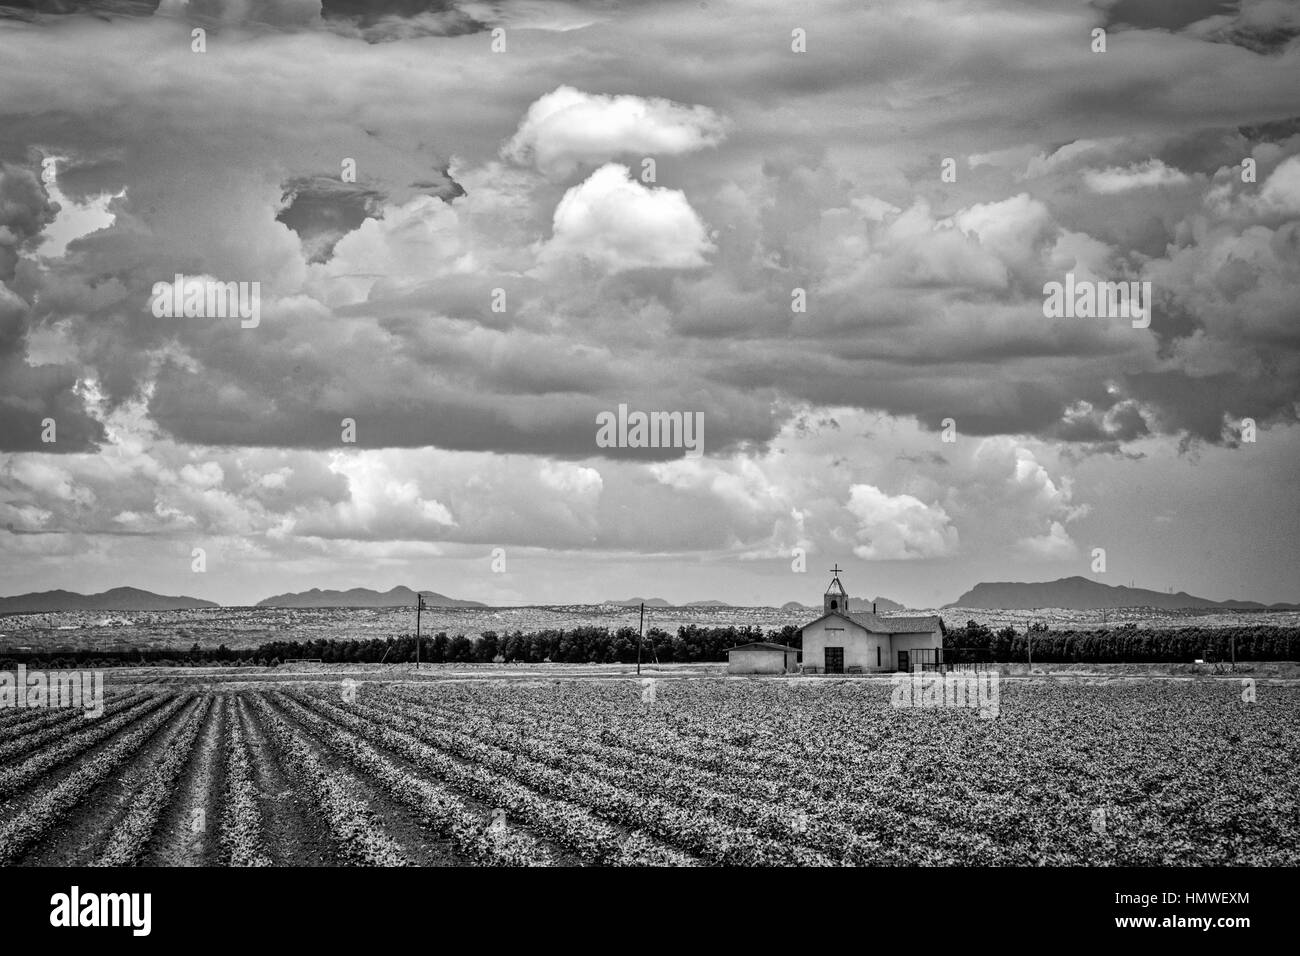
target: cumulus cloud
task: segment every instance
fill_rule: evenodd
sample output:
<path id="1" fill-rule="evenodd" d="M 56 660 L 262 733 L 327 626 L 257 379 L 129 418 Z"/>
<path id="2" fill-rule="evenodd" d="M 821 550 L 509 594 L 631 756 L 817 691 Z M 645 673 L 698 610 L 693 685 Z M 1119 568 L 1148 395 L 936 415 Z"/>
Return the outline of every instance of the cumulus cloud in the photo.
<path id="1" fill-rule="evenodd" d="M 1067 560 L 1076 557 L 1079 553 L 1078 546 L 1059 521 L 1053 521 L 1049 530 L 1042 535 L 1022 539 L 1019 543 L 1021 550 L 1030 557 L 1044 560 L 1057 561 Z"/>
<path id="2" fill-rule="evenodd" d="M 1040 152 L 1027 161 L 1024 173 L 1024 178 L 1037 178 L 1067 170 L 1100 156 L 1104 156 L 1126 144 L 1126 139 L 1122 137 L 1104 137 L 1102 138 L 1080 138 L 1064 144 L 1048 152 Z"/>
<path id="3" fill-rule="evenodd" d="M 552 236 L 542 247 L 540 259 L 545 265 L 565 260 L 583 260 L 611 273 L 642 268 L 690 269 L 706 265 L 706 255 L 714 251 L 704 224 L 680 190 L 645 186 L 631 178 L 629 168 L 616 164 L 607 164 L 567 191 L 555 209 Z"/>
<path id="4" fill-rule="evenodd" d="M 959 543 L 957 530 L 951 524 L 948 514 L 939 505 L 927 505 L 913 496 L 905 494 L 890 496 L 872 485 L 858 484 L 851 487 L 847 509 L 858 521 L 854 554 L 865 560 L 907 560 L 948 556 L 956 552 Z"/>
<path id="5" fill-rule="evenodd" d="M 1293 216 L 1300 216 L 1300 155 L 1293 155 L 1283 160 L 1268 177 L 1261 188 L 1257 208 L 1266 213 Z"/>
<path id="6" fill-rule="evenodd" d="M 725 123 L 719 115 L 704 105 L 687 106 L 661 98 L 630 95 L 590 94 L 565 85 L 537 99 L 529 108 L 513 137 L 501 148 L 502 155 L 518 163 L 533 165 L 546 176 L 561 177 L 571 174 L 580 164 L 597 164 L 633 153 L 643 157 L 676 156 L 719 144 L 725 135 Z"/>
<path id="7" fill-rule="evenodd" d="M 603 485 L 600 473 L 597 469 L 563 462 L 547 462 L 541 467 L 539 478 L 546 487 L 566 495 L 580 497 L 598 494 Z"/>
<path id="8" fill-rule="evenodd" d="M 1121 193 L 1136 189 L 1181 185 L 1189 182 L 1189 177 L 1180 170 L 1167 166 L 1157 158 L 1141 163 L 1124 168 L 1112 167 L 1102 170 L 1088 170 L 1084 175 L 1085 184 L 1094 192 L 1104 194 Z"/>
<path id="9" fill-rule="evenodd" d="M 1047 206 L 1026 193 L 1021 193 L 1002 201 L 974 205 L 957 213 L 953 218 L 958 228 L 977 237 L 982 247 L 998 256 L 1007 266 L 1018 271 L 1030 271 L 1036 267 L 1041 258 L 1041 246 L 1048 237 L 1055 234 L 1057 227 Z"/>

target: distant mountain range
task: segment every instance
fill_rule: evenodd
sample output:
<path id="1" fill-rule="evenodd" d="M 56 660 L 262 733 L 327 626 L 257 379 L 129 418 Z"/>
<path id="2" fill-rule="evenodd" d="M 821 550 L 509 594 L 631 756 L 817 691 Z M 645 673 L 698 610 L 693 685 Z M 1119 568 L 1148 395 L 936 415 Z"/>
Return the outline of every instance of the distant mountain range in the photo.
<path id="1" fill-rule="evenodd" d="M 874 603 L 876 611 L 880 613 L 890 613 L 905 610 L 905 606 L 889 599 L 878 597 L 873 600 L 849 597 L 849 613 L 864 612 L 872 612 Z M 788 612 L 803 611 L 816 612 L 821 606 L 809 606 L 793 600 L 782 605 L 781 609 Z"/>
<path id="2" fill-rule="evenodd" d="M 1139 607 L 1161 609 L 1291 611 L 1300 610 L 1300 604 L 1266 604 L 1250 601 L 1215 601 L 1181 592 L 1171 594 L 1147 589 L 1108 585 L 1078 576 L 1047 582 L 982 582 L 943 607 L 994 610 L 1053 608 L 1072 610 Z M 61 589 L 0 598 L 0 614 L 41 613 L 64 611 L 161 611 L 220 607 L 217 603 L 185 596 L 166 596 L 131 587 L 120 587 L 90 596 Z M 416 591 L 400 585 L 384 592 L 360 587 L 344 591 L 316 589 L 267 597 L 255 606 L 269 608 L 362 608 L 415 607 Z M 452 598 L 434 591 L 421 591 L 427 606 L 439 608 L 486 608 L 483 603 Z M 612 606 L 668 608 L 679 606 L 660 598 L 635 598 L 606 602 Z M 878 613 L 896 613 L 906 606 L 880 596 L 873 600 Z M 792 601 L 781 606 L 783 611 L 816 613 L 821 607 Z M 720 600 L 699 600 L 680 606 L 699 608 L 736 607 Z M 873 601 L 851 597 L 850 612 L 871 612 Z"/>
<path id="3" fill-rule="evenodd" d="M 872 612 L 874 603 L 876 611 L 880 613 L 903 611 L 905 606 L 889 599 L 878 597 L 873 600 L 860 599 L 850 597 L 850 612 Z"/>
<path id="4" fill-rule="evenodd" d="M 354 588 L 346 591 L 313 589 L 303 592 L 281 594 L 264 599 L 255 606 L 283 608 L 415 607 L 417 592 L 404 586 L 397 586 L 386 592 L 380 592 L 365 588 Z M 431 591 L 420 591 L 427 606 L 443 608 L 480 608 L 488 606 L 478 602 L 459 600 Z"/>
<path id="5" fill-rule="evenodd" d="M 1050 608 L 1081 610 L 1108 608 L 1149 607 L 1160 609 L 1299 610 L 1300 604 L 1265 604 L 1248 601 L 1215 601 L 1190 595 L 1185 592 L 1169 593 L 1140 588 L 1108 585 L 1078 576 L 1053 581 L 1028 583 L 1012 582 L 980 583 L 946 607 L 1010 610 L 1015 609 Z"/>
<path id="6" fill-rule="evenodd" d="M 214 602 L 183 596 L 166 596 L 130 587 L 119 587 L 100 593 L 87 595 L 63 590 L 30 593 L 0 598 L 0 613 L 45 613 L 63 611 L 155 611 L 220 607 Z"/>

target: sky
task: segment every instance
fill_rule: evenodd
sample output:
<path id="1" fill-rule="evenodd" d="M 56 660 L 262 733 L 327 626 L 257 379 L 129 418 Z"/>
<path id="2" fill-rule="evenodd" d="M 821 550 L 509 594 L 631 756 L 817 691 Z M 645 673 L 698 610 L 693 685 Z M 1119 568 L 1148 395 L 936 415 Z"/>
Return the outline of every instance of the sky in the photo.
<path id="1" fill-rule="evenodd" d="M 0 593 L 131 586 L 243 605 L 296 589 L 411 586 L 493 604 L 586 603 L 634 596 L 756 604 L 818 603 L 835 564 L 849 593 L 934 608 L 980 582 L 1083 577 L 1221 599 L 1300 600 L 1300 5 L 1272 0 L 974 2 L 525 0 L 521 2 L 252 0 L 0 3 Z M 1076 280 L 1151 284 L 1149 319 L 1045 315 L 1046 285 Z M 158 287 L 178 275 L 257 290 L 258 317 L 158 314 Z M 622 407 L 700 422 L 700 450 L 598 441 L 598 421 Z"/>

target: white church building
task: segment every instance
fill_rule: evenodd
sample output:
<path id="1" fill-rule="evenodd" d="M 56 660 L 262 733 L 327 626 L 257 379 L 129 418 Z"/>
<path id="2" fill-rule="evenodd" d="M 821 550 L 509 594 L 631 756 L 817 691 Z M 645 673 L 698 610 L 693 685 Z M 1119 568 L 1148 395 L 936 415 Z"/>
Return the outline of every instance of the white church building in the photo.
<path id="1" fill-rule="evenodd" d="M 931 669 L 943 663 L 943 623 L 939 616 L 882 617 L 873 612 L 850 612 L 849 598 L 839 579 L 840 568 L 832 570 L 834 577 L 824 596 L 823 616 L 802 626 L 802 660 L 805 673 L 858 673 Z"/>

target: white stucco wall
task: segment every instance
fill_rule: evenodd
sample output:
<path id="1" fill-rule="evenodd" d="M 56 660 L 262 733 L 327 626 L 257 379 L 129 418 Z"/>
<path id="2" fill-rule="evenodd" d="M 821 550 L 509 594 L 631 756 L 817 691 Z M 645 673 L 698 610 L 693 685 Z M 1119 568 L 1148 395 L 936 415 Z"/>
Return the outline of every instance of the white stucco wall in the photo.
<path id="1" fill-rule="evenodd" d="M 873 633 L 850 621 L 834 616 L 804 627 L 802 641 L 803 650 L 802 663 L 825 670 L 825 647 L 844 647 L 844 669 L 854 666 L 860 667 L 865 671 L 887 672 L 896 670 L 898 665 L 897 650 L 943 647 L 941 632 L 890 635 Z M 877 648 L 880 662 L 877 666 Z"/>
<path id="2" fill-rule="evenodd" d="M 733 650 L 728 652 L 728 674 L 780 674 L 785 673 L 786 651 L 760 648 L 750 648 L 742 650 Z"/>
<path id="3" fill-rule="evenodd" d="M 892 670 L 893 666 L 888 635 L 872 633 L 848 620 L 832 617 L 803 629 L 803 663 L 823 670 L 825 666 L 825 647 L 844 647 L 844 669 L 854 666 L 860 667 L 865 671 Z M 881 665 L 877 667 L 877 648 L 880 648 Z"/>

